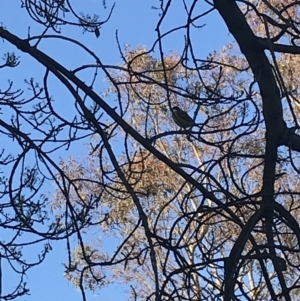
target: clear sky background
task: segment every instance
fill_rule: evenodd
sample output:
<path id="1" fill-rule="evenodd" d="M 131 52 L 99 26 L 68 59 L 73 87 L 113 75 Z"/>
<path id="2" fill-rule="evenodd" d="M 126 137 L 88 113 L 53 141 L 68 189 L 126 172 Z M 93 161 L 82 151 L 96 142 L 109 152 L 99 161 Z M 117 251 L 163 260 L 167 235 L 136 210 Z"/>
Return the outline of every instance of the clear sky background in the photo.
<path id="1" fill-rule="evenodd" d="M 90 48 L 101 58 L 104 64 L 122 64 L 116 41 L 116 29 L 122 47 L 127 43 L 134 48 L 143 45 L 150 49 L 157 37 L 155 29 L 158 18 L 159 11 L 151 9 L 151 6 L 159 6 L 158 1 L 125 0 L 116 0 L 116 6 L 110 21 L 101 27 L 101 36 L 97 39 L 94 34 L 82 33 L 82 29 L 62 27 L 62 34 L 74 38 Z M 43 264 L 31 270 L 27 275 L 27 281 L 31 296 L 19 298 L 20 300 L 45 301 L 64 301 L 68 300 L 80 301 L 82 297 L 80 292 L 75 289 L 63 276 L 64 267 L 62 263 L 67 261 L 66 243 L 62 241 L 58 243 L 52 242 L 53 251 L 49 253 Z M 199 21 L 198 25 L 207 25 L 202 28 L 194 30 L 192 34 L 195 47 L 204 59 L 209 52 L 220 49 L 231 39 L 225 26 L 219 15 L 214 12 Z M 31 36 L 37 35 L 42 32 L 42 27 L 34 23 L 29 17 L 25 9 L 21 9 L 21 1 L 15 0 L 2 0 L 0 13 L 2 25 L 14 34 L 26 39 L 30 25 Z M 33 77 L 41 83 L 44 70 L 35 60 L 21 53 L 7 42 L 1 43 L 1 56 L 8 51 L 13 51 L 21 57 L 21 73 L 19 68 L 5 69 L 5 77 L 0 79 L 0 88 L 10 78 L 21 88 L 25 78 Z M 65 42 L 49 40 L 40 44 L 40 49 L 57 60 L 68 68 L 74 67 L 86 63 L 91 63 L 91 59 L 80 50 Z M 105 19 L 113 2 L 109 0 L 106 1 L 108 9 L 103 9 L 101 0 L 71 0 L 77 12 L 93 13 L 98 14 Z M 170 13 L 163 26 L 165 31 L 185 23 L 186 16 L 180 0 L 174 0 Z M 122 300 L 124 296 L 122 287 L 116 285 L 112 288 L 103 290 L 100 296 L 89 294 L 87 300 L 105 300 L 109 301 Z M 163 43 L 165 55 L 172 50 L 180 53 L 184 46 L 184 32 L 182 31 L 165 39 Z M 72 110 L 64 101 L 64 97 L 69 97 L 59 87 L 51 91 L 57 99 L 56 106 L 63 116 L 72 116 Z M 85 153 L 85 146 L 81 143 L 76 144 L 67 151 L 62 150 L 52 156 L 58 162 L 59 158 L 66 158 L 70 155 L 77 157 Z M 10 278 L 9 272 L 4 271 L 4 291 L 14 285 Z M 44 188 L 46 193 L 53 191 L 52 183 L 47 183 Z M 6 229 L 0 229 L 0 237 L 6 237 Z M 7 152 L 13 152 L 12 145 L 7 143 Z M 34 250 L 27 256 L 36 256 Z M 199 4 L 199 14 L 203 5 Z M 104 87 L 103 81 L 103 87 L 99 87 L 99 93 Z M 53 87 L 57 83 L 53 79 Z M 159 55 L 158 50 L 153 55 Z"/>

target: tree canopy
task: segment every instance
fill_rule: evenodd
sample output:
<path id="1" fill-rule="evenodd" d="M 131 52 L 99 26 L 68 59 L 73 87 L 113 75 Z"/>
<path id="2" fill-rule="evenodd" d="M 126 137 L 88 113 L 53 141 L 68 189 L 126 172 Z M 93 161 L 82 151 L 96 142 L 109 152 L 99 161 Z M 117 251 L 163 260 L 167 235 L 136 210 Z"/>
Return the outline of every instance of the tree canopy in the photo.
<path id="1" fill-rule="evenodd" d="M 156 13 L 155 39 L 151 45 L 122 45 L 117 31 L 115 38 L 120 56 L 113 65 L 84 41 L 101 38 L 108 24 L 114 21 L 115 5 L 103 0 L 99 15 L 85 10 L 84 2 L 77 6 L 68 0 L 21 0 L 20 4 L 28 19 L 26 35 L 18 36 L 3 22 L 0 27 L 3 61 L 1 71 L 0 97 L 1 169 L 0 215 L 1 238 L 0 247 L 0 299 L 11 300 L 22 298 L 31 291 L 26 282 L 26 272 L 37 265 L 42 265 L 53 240 L 60 240 L 66 247 L 65 278 L 81 291 L 83 300 L 87 300 L 86 291 L 95 292 L 118 283 L 124 287 L 128 300 L 182 301 L 211 300 L 299 300 L 300 220 L 299 159 L 300 143 L 298 116 L 299 112 L 300 74 L 298 68 L 300 53 L 299 2 L 273 0 L 153 1 L 145 4 Z M 230 34 L 228 43 L 204 56 L 200 46 L 214 41 L 201 39 L 206 17 L 212 15 L 221 19 Z M 189 129 L 179 128 L 172 118 L 172 109 L 176 106 L 187 112 L 196 125 Z M 73 50 L 67 63 L 49 55 L 48 46 Z M 2 285 L 2 277 L 9 269 L 18 276 L 15 290 L 7 291 Z M 184 41 L 171 51 L 166 51 L 168 38 L 175 36 Z M 26 57 L 39 68 L 39 72 L 21 66 Z M 27 250 L 37 253 L 37 261 L 27 260 Z M 176 11 L 182 23 L 178 25 L 173 9 L 179 2 L 182 8 Z M 30 75 L 20 84 L 14 79 L 25 72 Z M 85 155 L 76 153 L 77 145 L 85 145 Z M 37 24 L 39 33 L 31 33 L 30 24 Z M 80 30 L 82 39 L 75 39 L 71 33 Z M 111 45 L 101 45 L 110 51 Z"/>

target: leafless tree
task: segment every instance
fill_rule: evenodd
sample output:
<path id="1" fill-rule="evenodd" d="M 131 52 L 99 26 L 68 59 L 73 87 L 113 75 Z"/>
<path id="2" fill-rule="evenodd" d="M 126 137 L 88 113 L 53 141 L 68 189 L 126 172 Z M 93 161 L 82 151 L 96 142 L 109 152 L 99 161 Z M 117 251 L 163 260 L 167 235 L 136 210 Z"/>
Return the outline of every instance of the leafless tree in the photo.
<path id="1" fill-rule="evenodd" d="M 300 139 L 298 134 L 299 88 L 299 3 L 295 1 L 239 1 L 230 0 L 198 1 L 182 1 L 185 23 L 164 32 L 164 23 L 171 15 L 176 1 L 157 1 L 157 38 L 151 47 L 119 47 L 122 60 L 118 65 L 107 65 L 93 50 L 63 34 L 60 28 L 77 27 L 96 40 L 113 16 L 114 6 L 105 10 L 107 17 L 102 21 L 99 16 L 76 12 L 70 1 L 21 1 L 31 18 L 45 29 L 39 36 L 18 37 L 4 27 L 0 27 L 0 38 L 16 47 L 16 53 L 6 53 L 2 73 L 10 67 L 18 69 L 21 54 L 26 53 L 46 70 L 39 80 L 25 80 L 31 95 L 24 97 L 24 88 L 14 88 L 13 83 L 1 90 L 1 136 L 16 144 L 20 150 L 13 154 L 2 152 L 1 161 L 5 174 L 1 180 L 1 231 L 10 229 L 15 236 L 1 245 L 1 259 L 19 266 L 20 283 L 16 291 L 0 297 L 7 301 L 28 293 L 23 277 L 27 269 L 42 262 L 50 246 L 46 243 L 38 262 L 31 264 L 26 263 L 20 250 L 33 244 L 65 239 L 69 260 L 66 264 L 65 277 L 81 290 L 84 301 L 86 288 L 94 291 L 115 282 L 127 285 L 129 300 L 298 300 L 300 240 L 299 215 L 299 163 Z M 216 11 L 233 37 L 233 42 L 203 58 L 198 52 L 199 36 L 204 17 Z M 47 39 L 71 44 L 89 55 L 90 61 L 86 64 L 70 68 L 47 55 L 40 45 Z M 62 148 L 67 148 L 81 141 L 89 143 L 87 158 L 56 161 L 55 154 Z M 196 124 L 192 129 L 181 129 L 172 121 L 171 110 L 176 105 L 189 112 Z M 52 97 L 51 78 L 70 95 L 65 102 L 72 110 L 69 117 L 62 115 L 56 103 L 62 100 Z M 183 50 L 165 54 L 164 41 L 174 34 L 184 36 Z M 40 191 L 46 180 L 54 182 L 57 190 L 51 200 Z M 29 242 L 19 243 L 18 238 L 23 232 L 34 236 Z M 104 77 L 109 85 L 102 92 L 94 89 Z M 82 71 L 93 76 L 90 82 L 83 80 Z"/>

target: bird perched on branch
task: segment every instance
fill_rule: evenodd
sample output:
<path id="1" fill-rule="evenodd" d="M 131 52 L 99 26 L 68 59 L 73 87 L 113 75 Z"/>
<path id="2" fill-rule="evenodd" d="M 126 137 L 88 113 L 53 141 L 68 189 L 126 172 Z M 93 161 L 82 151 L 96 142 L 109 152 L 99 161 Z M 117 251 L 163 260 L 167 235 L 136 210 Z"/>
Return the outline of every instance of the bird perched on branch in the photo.
<path id="1" fill-rule="evenodd" d="M 171 109 L 172 111 L 172 117 L 175 123 L 180 127 L 185 129 L 193 126 L 196 125 L 194 121 L 186 112 L 182 110 L 177 106 L 176 106 Z"/>

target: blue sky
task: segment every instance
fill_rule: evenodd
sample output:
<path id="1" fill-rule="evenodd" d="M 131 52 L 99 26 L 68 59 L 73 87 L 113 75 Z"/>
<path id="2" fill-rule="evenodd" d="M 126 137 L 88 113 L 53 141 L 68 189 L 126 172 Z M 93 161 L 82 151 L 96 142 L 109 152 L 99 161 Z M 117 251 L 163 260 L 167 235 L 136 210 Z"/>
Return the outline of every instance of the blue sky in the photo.
<path id="1" fill-rule="evenodd" d="M 155 29 L 159 11 L 151 9 L 151 6 L 159 5 L 158 1 L 122 0 L 117 0 L 115 9 L 110 21 L 101 28 L 101 36 L 97 39 L 94 34 L 82 33 L 82 29 L 76 28 L 62 28 L 62 34 L 77 39 L 92 50 L 101 58 L 103 63 L 110 64 L 120 64 L 121 60 L 116 41 L 116 29 L 122 48 L 126 43 L 134 47 L 144 45 L 150 48 L 157 37 Z M 48 256 L 43 264 L 31 270 L 26 277 L 31 296 L 19 298 L 23 300 L 63 301 L 67 300 L 78 301 L 82 299 L 81 295 L 63 276 L 63 262 L 67 260 L 66 246 L 65 242 L 51 243 L 53 250 Z M 207 25 L 203 28 L 194 30 L 192 34 L 195 49 L 205 58 L 210 51 L 219 49 L 231 39 L 222 20 L 215 12 L 200 21 L 198 25 Z M 21 1 L 2 0 L 0 14 L 2 24 L 15 35 L 26 39 L 29 25 L 31 36 L 42 33 L 42 28 L 30 20 L 25 10 L 21 8 Z M 4 86 L 8 78 L 12 79 L 17 87 L 22 87 L 25 78 L 33 77 L 38 81 L 42 82 L 42 77 L 44 70 L 38 63 L 31 58 L 21 53 L 11 45 L 6 42 L 0 46 L 3 52 L 13 51 L 21 57 L 21 73 L 19 68 L 9 69 L 5 74 L 5 78 L 0 79 L 0 84 Z M 69 68 L 90 62 L 90 58 L 77 48 L 65 42 L 49 40 L 42 42 L 39 48 Z M 79 13 L 81 11 L 98 14 L 105 19 L 108 14 L 108 10 L 104 10 L 100 0 L 72 0 L 71 2 Z M 182 25 L 184 21 L 183 8 L 180 0 L 174 2 L 169 15 L 162 27 L 166 30 Z M 65 100 L 68 96 L 53 78 L 53 97 L 57 99 L 56 105 L 61 114 L 67 118 L 72 116 L 72 110 Z M 165 55 L 172 50 L 180 52 L 184 46 L 183 31 L 170 36 L 163 43 Z M 72 154 L 75 158 L 85 152 L 85 147 L 82 143 L 75 145 L 66 151 L 62 150 L 52 156 L 58 162 L 59 158 L 66 158 Z M 112 289 L 104 290 L 101 295 L 101 300 L 113 301 L 122 299 L 122 288 L 117 285 Z M 4 281 L 4 291 L 14 284 L 7 277 Z M 46 194 L 52 190 L 52 183 L 48 182 L 44 189 Z M 88 295 L 88 301 L 100 300 L 99 296 Z M 7 144 L 7 152 L 13 151 L 11 144 Z M 0 229 L 2 238 L 6 236 L 5 230 Z M 106 1 L 108 8 L 112 5 L 112 1 Z M 99 86 L 99 93 L 104 87 L 104 80 L 103 87 Z M 156 49 L 155 55 L 159 54 Z"/>

